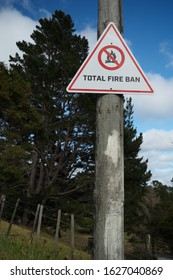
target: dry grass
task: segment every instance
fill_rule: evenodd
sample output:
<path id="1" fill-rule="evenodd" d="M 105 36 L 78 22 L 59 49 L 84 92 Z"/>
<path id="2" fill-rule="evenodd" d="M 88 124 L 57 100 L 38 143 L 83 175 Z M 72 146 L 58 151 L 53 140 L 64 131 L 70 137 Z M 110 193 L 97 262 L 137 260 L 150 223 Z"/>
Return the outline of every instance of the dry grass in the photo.
<path id="1" fill-rule="evenodd" d="M 9 237 L 5 237 L 8 227 L 8 223 L 1 220 L 0 229 L 0 259 L 35 259 L 39 260 L 48 259 L 71 259 L 71 249 L 69 245 L 70 243 L 70 237 L 69 232 L 65 232 L 62 237 L 58 244 L 58 249 L 55 255 L 54 250 L 54 241 L 53 237 L 45 233 L 41 233 L 40 240 L 36 245 L 34 237 L 32 244 L 30 244 L 30 237 L 31 233 L 30 230 L 14 225 L 12 227 Z M 83 241 L 81 241 L 82 246 L 76 246 L 74 253 L 74 259 L 81 260 L 85 260 L 90 259 L 90 255 L 86 252 L 80 249 L 84 249 L 87 239 L 86 237 L 83 237 Z"/>

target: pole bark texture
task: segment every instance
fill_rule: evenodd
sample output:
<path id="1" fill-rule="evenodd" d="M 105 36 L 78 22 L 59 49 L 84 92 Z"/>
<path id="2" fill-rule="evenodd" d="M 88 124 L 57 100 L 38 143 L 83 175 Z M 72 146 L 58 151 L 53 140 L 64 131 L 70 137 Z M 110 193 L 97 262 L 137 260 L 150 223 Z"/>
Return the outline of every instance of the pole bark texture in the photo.
<path id="1" fill-rule="evenodd" d="M 97 102 L 96 125 L 96 177 L 94 197 L 95 207 L 94 243 L 94 259 L 99 260 L 122 260 L 124 257 L 124 169 L 123 126 L 124 122 L 123 115 L 123 96 L 117 95 L 102 95 Z M 98 24 L 98 35 L 99 37 L 110 22 L 114 22 L 121 33 L 122 31 L 121 6 L 121 0 L 98 0 L 99 15 Z"/>

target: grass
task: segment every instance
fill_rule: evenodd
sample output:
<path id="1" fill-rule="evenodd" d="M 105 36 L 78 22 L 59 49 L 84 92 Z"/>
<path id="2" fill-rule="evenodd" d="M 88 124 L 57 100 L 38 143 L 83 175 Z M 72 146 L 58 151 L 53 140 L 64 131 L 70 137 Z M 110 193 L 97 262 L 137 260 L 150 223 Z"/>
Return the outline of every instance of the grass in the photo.
<path id="1" fill-rule="evenodd" d="M 64 236 L 64 244 L 62 241 L 58 242 L 58 250 L 55 254 L 54 249 L 54 241 L 53 237 L 45 233 L 42 233 L 39 242 L 36 244 L 34 239 L 31 245 L 30 242 L 30 234 L 31 234 L 30 230 L 14 225 L 12 227 L 9 237 L 5 236 L 8 228 L 8 223 L 4 221 L 1 221 L 0 228 L 0 260 L 58 260 L 71 259 L 71 249 L 67 242 L 70 237 L 68 236 L 68 232 L 63 234 Z M 74 259 L 79 260 L 85 260 L 90 259 L 90 255 L 86 252 L 80 249 L 75 249 L 74 254 Z"/>
<path id="2" fill-rule="evenodd" d="M 0 260 L 66 260 L 64 259 L 70 260 L 71 258 L 70 235 L 69 231 L 62 232 L 62 237 L 59 239 L 57 251 L 55 255 L 54 248 L 54 237 L 51 235 L 42 231 L 41 230 L 40 242 L 36 243 L 34 238 L 31 245 L 30 240 L 31 231 L 26 228 L 20 227 L 13 224 L 9 237 L 5 236 L 9 225 L 6 221 L 1 221 L 0 226 Z M 89 235 L 75 232 L 75 243 L 74 260 L 87 260 L 91 259 L 91 254 L 87 253 L 85 249 L 87 245 Z M 137 242 L 131 243 L 132 236 L 125 233 L 124 243 L 125 255 L 125 259 L 138 259 L 143 252 L 144 249 Z"/>

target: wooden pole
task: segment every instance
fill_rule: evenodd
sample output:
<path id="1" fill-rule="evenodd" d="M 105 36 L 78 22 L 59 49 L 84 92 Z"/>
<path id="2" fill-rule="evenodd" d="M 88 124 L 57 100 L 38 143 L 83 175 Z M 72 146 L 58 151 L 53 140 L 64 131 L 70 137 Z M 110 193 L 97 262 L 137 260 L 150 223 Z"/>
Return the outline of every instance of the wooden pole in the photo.
<path id="1" fill-rule="evenodd" d="M 98 36 L 99 38 L 107 26 L 110 22 L 114 22 L 114 23 L 118 29 L 121 34 L 123 33 L 123 29 L 122 10 L 122 0 L 98 0 Z"/>
<path id="2" fill-rule="evenodd" d="M 13 212 L 9 226 L 7 231 L 6 236 L 9 236 L 11 229 L 14 219 L 18 206 L 18 205 L 20 201 L 20 199 L 17 199 L 17 201 Z"/>
<path id="3" fill-rule="evenodd" d="M 124 257 L 124 172 L 123 139 L 123 126 L 124 122 L 123 113 L 123 96 L 117 95 L 108 95 L 110 94 L 99 97 L 97 102 L 96 125 L 96 177 L 94 197 L 95 211 L 94 240 L 94 259 L 98 260 L 102 259 L 115 260 L 122 260 Z M 114 22 L 114 23 L 121 33 L 122 30 L 121 0 L 98 0 L 98 37 L 100 36 L 107 26 L 109 22 Z"/>
<path id="4" fill-rule="evenodd" d="M 54 253 L 56 254 L 57 253 L 57 249 L 59 236 L 60 225 L 61 215 L 61 211 L 59 208 L 58 213 L 57 221 L 56 228 L 55 238 L 54 245 Z"/>

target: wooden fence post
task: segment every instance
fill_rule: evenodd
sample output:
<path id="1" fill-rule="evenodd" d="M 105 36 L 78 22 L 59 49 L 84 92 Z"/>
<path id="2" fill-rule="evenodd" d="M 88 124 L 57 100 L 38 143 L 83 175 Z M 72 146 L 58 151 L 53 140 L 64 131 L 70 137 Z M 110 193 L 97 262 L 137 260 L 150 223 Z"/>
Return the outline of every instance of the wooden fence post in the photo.
<path id="1" fill-rule="evenodd" d="M 1 224 L 2 215 L 5 202 L 6 198 L 6 196 L 4 195 L 1 196 L 0 204 L 1 208 L 0 209 L 0 222 Z"/>
<path id="2" fill-rule="evenodd" d="M 55 254 L 58 253 L 58 247 L 57 249 L 59 236 L 60 226 L 61 214 L 61 210 L 58 210 L 57 222 L 56 227 L 55 237 L 54 246 L 54 252 Z"/>
<path id="3" fill-rule="evenodd" d="M 73 261 L 74 257 L 74 245 L 75 247 L 74 242 L 74 214 L 71 214 L 71 258 Z"/>
<path id="4" fill-rule="evenodd" d="M 13 212 L 9 226 L 7 231 L 6 236 L 9 236 L 10 232 L 14 219 L 18 205 L 20 201 L 20 199 L 18 198 Z"/>
<path id="5" fill-rule="evenodd" d="M 151 236 L 152 235 L 148 234 L 146 236 L 146 247 L 147 255 L 147 259 L 151 259 L 151 254 L 152 256 L 151 251 Z"/>
<path id="6" fill-rule="evenodd" d="M 33 240 L 33 236 L 36 228 L 36 224 L 38 219 L 38 216 L 40 208 L 40 203 L 39 205 L 38 203 L 36 212 L 33 226 L 30 238 L 30 242 L 31 244 Z"/>
<path id="7" fill-rule="evenodd" d="M 39 240 L 40 236 L 40 232 L 42 219 L 43 209 L 43 205 L 40 205 L 39 217 L 38 222 L 37 230 L 36 237 L 36 244 Z"/>

